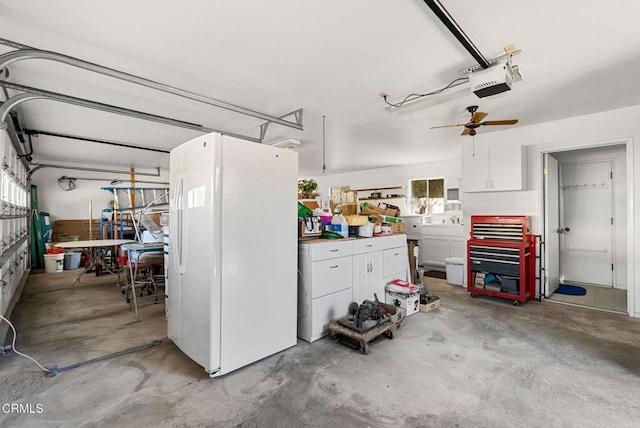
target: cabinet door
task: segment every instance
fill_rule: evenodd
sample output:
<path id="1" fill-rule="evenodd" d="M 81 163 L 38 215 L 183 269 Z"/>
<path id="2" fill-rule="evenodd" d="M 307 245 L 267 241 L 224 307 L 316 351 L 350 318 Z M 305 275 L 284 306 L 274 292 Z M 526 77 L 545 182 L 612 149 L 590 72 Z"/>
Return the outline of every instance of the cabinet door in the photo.
<path id="1" fill-rule="evenodd" d="M 379 251 L 369 254 L 369 261 L 371 265 L 371 270 L 369 274 L 369 279 L 366 299 L 374 301 L 374 293 L 376 293 L 379 300 L 384 301 L 385 285 L 383 282 L 383 251 Z"/>
<path id="2" fill-rule="evenodd" d="M 399 247 L 386 250 L 384 250 L 383 255 L 383 275 L 387 276 L 405 272 L 408 266 L 408 256 L 406 247 Z"/>
<path id="3" fill-rule="evenodd" d="M 353 301 L 360 303 L 367 298 L 367 287 L 370 269 L 371 270 L 368 253 L 355 255 L 353 257 Z"/>
<path id="4" fill-rule="evenodd" d="M 353 256 L 353 300 L 358 303 L 362 303 L 363 300 L 374 300 L 373 293 L 378 293 L 379 300 L 384 294 L 384 284 L 382 284 L 382 251 L 378 251 L 372 253 L 362 254 Z"/>
<path id="5" fill-rule="evenodd" d="M 463 150 L 462 159 L 462 186 L 464 192 L 479 192 L 488 191 L 490 182 L 489 173 L 489 148 L 477 148 L 470 150 Z"/>
<path id="6" fill-rule="evenodd" d="M 314 262 L 312 264 L 312 275 L 313 281 L 312 298 L 316 298 L 325 295 L 330 294 L 343 289 L 351 288 L 352 276 L 352 257 L 341 257 L 339 258 L 331 259 Z"/>
<path id="7" fill-rule="evenodd" d="M 445 237 L 440 237 L 432 236 L 423 238 L 424 247 L 420 251 L 423 256 L 424 263 L 427 264 L 445 266 L 445 258 L 449 257 L 449 238 Z"/>
<path id="8" fill-rule="evenodd" d="M 523 190 L 523 167 L 522 146 L 516 143 L 500 146 L 491 149 L 489 157 L 489 186 L 491 191 Z"/>
<path id="9" fill-rule="evenodd" d="M 455 257 L 466 258 L 466 241 L 462 238 L 450 238 L 449 243 L 449 257 Z"/>
<path id="10" fill-rule="evenodd" d="M 325 296 L 313 300 L 311 309 L 312 315 L 312 321 L 311 342 L 318 339 L 327 333 L 328 325 L 331 321 L 334 321 L 348 315 L 348 308 L 352 300 L 351 290 L 347 289 Z"/>

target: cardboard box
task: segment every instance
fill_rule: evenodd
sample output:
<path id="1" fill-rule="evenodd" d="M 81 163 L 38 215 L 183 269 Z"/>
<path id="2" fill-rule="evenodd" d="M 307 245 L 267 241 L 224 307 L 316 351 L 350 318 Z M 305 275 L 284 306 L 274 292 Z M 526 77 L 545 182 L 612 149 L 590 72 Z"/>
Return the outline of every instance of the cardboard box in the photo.
<path id="1" fill-rule="evenodd" d="M 419 307 L 419 311 L 422 312 L 428 312 L 437 308 L 440 306 L 440 301 L 439 297 L 435 296 L 428 296 L 428 297 L 425 303 L 420 303 Z"/>
<path id="2" fill-rule="evenodd" d="M 91 239 L 99 239 L 100 235 L 100 220 L 94 220 L 91 222 L 88 220 L 56 220 L 53 226 L 52 233 L 53 241 L 61 241 L 60 236 L 78 236 L 80 240 L 86 240 L 90 239 L 90 225 L 91 227 Z"/>
<path id="3" fill-rule="evenodd" d="M 405 228 L 405 224 L 403 223 L 393 223 L 391 224 L 392 228 L 392 233 L 395 234 L 404 234 L 406 229 Z"/>
<path id="4" fill-rule="evenodd" d="M 416 292 L 412 294 L 399 293 L 392 291 L 387 290 L 385 293 L 385 302 L 396 306 L 400 308 L 405 314 L 407 316 L 411 315 L 419 311 L 420 297 L 420 293 Z"/>

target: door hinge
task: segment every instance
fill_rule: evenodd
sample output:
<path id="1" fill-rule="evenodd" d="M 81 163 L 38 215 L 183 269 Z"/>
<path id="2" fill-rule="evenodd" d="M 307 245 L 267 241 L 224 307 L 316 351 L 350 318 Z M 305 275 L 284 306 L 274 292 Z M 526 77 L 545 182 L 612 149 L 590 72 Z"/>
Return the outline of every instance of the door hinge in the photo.
<path id="1" fill-rule="evenodd" d="M 610 173 L 610 179 L 613 179 L 613 174 L 611 170 Z"/>
<path id="2" fill-rule="evenodd" d="M 613 225 L 614 224 L 613 219 L 613 217 L 611 217 L 611 225 Z"/>

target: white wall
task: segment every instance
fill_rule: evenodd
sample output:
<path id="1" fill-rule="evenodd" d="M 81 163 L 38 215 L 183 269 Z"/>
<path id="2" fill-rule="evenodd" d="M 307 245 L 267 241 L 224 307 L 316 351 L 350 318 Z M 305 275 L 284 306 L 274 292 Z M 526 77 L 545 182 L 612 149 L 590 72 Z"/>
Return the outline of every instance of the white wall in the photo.
<path id="1" fill-rule="evenodd" d="M 408 187 L 409 180 L 414 179 L 445 178 L 445 188 L 458 188 L 461 175 L 461 163 L 460 158 L 440 161 L 397 166 L 338 174 L 328 174 L 320 176 L 305 178 L 314 178 L 319 184 L 318 190 L 321 196 L 328 196 L 329 187 L 349 186 L 353 189 L 398 186 Z M 388 202 L 401 208 L 401 215 L 409 215 L 409 209 L 404 200 L 393 199 Z"/>
<path id="2" fill-rule="evenodd" d="M 629 264 L 627 279 L 629 296 L 628 309 L 630 315 L 640 317 L 640 287 L 635 287 L 633 278 L 640 278 L 640 264 L 636 262 L 640 251 L 640 228 L 634 226 L 640 223 L 640 210 L 634 208 L 634 201 L 640 199 L 640 174 L 634 174 L 634 165 L 640 165 L 640 122 L 636 119 L 640 114 L 640 106 L 626 108 L 595 114 L 479 135 L 475 140 L 493 145 L 510 143 L 527 145 L 528 161 L 528 192 L 515 192 L 511 195 L 500 193 L 485 193 L 477 202 L 482 204 L 483 208 L 491 205 L 499 209 L 507 208 L 513 213 L 531 214 L 532 220 L 532 233 L 541 234 L 543 229 L 542 194 L 543 181 L 542 153 L 615 144 L 627 144 L 626 168 L 630 191 L 627 196 L 628 234 L 628 258 L 633 261 Z M 465 195 L 464 207 L 466 216 L 474 214 L 478 207 Z M 532 197 L 537 197 L 537 202 L 532 206 Z"/>
<path id="3" fill-rule="evenodd" d="M 122 180 L 130 180 L 130 175 L 74 170 L 67 170 L 55 168 L 43 168 L 33 173 L 31 180 L 32 184 L 38 187 L 39 208 L 41 212 L 49 212 L 51 222 L 61 219 L 90 219 L 89 202 L 92 201 L 93 212 L 92 219 L 98 219 L 103 209 L 108 208 L 113 195 L 109 192 L 100 188 L 105 187 L 130 187 L 130 183 L 126 181 L 112 186 L 111 181 L 115 179 Z M 84 178 L 97 178 L 104 179 L 104 181 L 85 180 L 80 179 L 76 180 L 76 189 L 68 191 L 63 190 L 57 181 L 62 176 Z M 136 175 L 135 179 L 143 181 L 168 182 L 168 171 L 161 170 L 161 177 L 155 177 Z M 135 187 L 164 187 L 159 185 L 140 183 Z M 102 166 L 97 168 L 110 168 Z"/>
<path id="4" fill-rule="evenodd" d="M 528 186 L 526 191 L 485 193 L 472 195 L 468 193 L 463 194 L 463 203 L 465 218 L 465 236 L 469 236 L 468 217 L 473 214 L 522 214 L 531 216 L 532 233 L 541 234 L 543 229 L 542 178 L 542 153 L 615 144 L 627 144 L 626 169 L 630 192 L 627 196 L 628 235 L 627 254 L 630 261 L 627 272 L 628 300 L 628 311 L 631 316 L 640 317 L 640 287 L 635 287 L 634 278 L 640 278 L 640 265 L 637 261 L 640 254 L 640 227 L 635 227 L 640 221 L 640 210 L 634 208 L 634 200 L 640 200 L 640 173 L 634 174 L 634 165 L 640 165 L 640 123 L 637 119 L 640 115 L 640 105 L 621 109 L 535 125 L 514 128 L 498 132 L 480 134 L 475 137 L 477 144 L 499 145 L 509 143 L 527 145 Z M 445 187 L 458 187 L 457 179 L 463 175 L 459 158 L 443 162 L 436 162 L 314 177 L 320 185 L 321 194 L 325 195 L 329 186 L 349 185 L 353 188 L 398 185 L 407 185 L 409 179 L 445 176 Z"/>

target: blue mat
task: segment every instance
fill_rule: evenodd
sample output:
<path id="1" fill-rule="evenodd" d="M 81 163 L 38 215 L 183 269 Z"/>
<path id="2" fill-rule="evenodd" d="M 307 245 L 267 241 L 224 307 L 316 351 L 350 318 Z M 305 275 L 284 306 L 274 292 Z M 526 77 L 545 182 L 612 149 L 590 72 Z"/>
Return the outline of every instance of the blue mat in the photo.
<path id="1" fill-rule="evenodd" d="M 556 289 L 556 293 L 567 295 L 575 295 L 579 296 L 587 294 L 586 293 L 586 289 L 582 287 L 571 285 L 563 284 L 559 284 L 559 286 L 557 290 Z"/>

